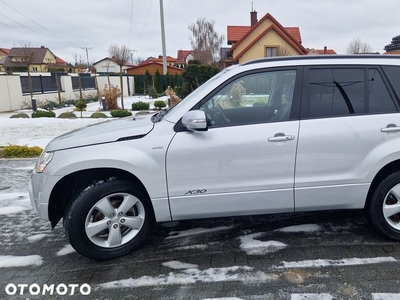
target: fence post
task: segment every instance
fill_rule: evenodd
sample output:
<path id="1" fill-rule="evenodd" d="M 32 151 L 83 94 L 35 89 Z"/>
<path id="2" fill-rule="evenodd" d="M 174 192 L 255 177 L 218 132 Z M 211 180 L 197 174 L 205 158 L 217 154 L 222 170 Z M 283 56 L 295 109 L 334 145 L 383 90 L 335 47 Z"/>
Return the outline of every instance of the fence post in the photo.
<path id="1" fill-rule="evenodd" d="M 39 75 L 40 83 L 41 91 L 42 95 L 44 93 L 44 89 L 43 84 L 42 75 Z"/>
<path id="2" fill-rule="evenodd" d="M 104 111 L 108 110 L 106 108 L 106 103 L 104 95 L 101 99 L 102 107 L 103 107 L 103 111 Z"/>
<path id="3" fill-rule="evenodd" d="M 37 102 L 35 98 L 32 98 L 31 101 L 32 106 L 32 110 L 36 112 L 37 110 Z"/>

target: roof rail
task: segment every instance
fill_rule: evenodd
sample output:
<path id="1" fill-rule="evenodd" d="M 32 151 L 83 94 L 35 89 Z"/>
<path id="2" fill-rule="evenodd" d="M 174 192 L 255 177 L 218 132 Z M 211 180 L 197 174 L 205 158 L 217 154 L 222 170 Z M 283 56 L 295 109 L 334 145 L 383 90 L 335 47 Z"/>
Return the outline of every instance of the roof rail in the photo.
<path id="1" fill-rule="evenodd" d="M 265 62 L 283 61 L 300 60 L 309 60 L 328 59 L 326 58 L 333 59 L 361 59 L 365 58 L 384 59 L 388 59 L 392 58 L 395 59 L 399 59 L 400 55 L 390 55 L 370 54 L 353 54 L 349 55 L 308 55 L 288 56 L 270 57 L 257 59 L 245 62 L 240 65 L 248 65 Z"/>

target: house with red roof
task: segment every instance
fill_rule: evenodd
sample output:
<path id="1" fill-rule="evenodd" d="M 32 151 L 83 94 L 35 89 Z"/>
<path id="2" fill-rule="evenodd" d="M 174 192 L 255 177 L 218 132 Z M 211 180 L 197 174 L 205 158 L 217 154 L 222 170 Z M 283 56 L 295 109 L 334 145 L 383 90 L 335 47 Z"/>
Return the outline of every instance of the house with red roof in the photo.
<path id="1" fill-rule="evenodd" d="M 142 64 L 150 62 L 161 63 L 162 65 L 163 61 L 163 57 L 161 55 L 156 58 L 152 57 L 150 57 L 142 63 Z M 177 59 L 170 56 L 167 56 L 166 58 L 167 66 L 175 66 L 178 60 Z"/>
<path id="2" fill-rule="evenodd" d="M 194 59 L 194 54 L 193 50 L 178 50 L 177 57 L 177 61 L 175 66 L 183 69 L 187 65 L 189 61 Z"/>
<path id="3" fill-rule="evenodd" d="M 10 51 L 10 49 L 2 48 L 0 48 L 0 71 L 2 71 L 3 73 L 4 69 L 3 66 L 4 62 Z"/>
<path id="4" fill-rule="evenodd" d="M 156 60 L 147 60 L 143 62 L 140 65 L 129 68 L 126 71 L 127 74 L 134 75 L 143 75 L 148 71 L 151 75 L 155 75 L 158 70 L 158 74 L 163 74 L 163 63 Z M 174 75 L 176 74 L 181 75 L 184 70 L 180 68 L 170 65 L 167 64 L 167 71 L 169 75 Z"/>
<path id="5" fill-rule="evenodd" d="M 120 71 L 120 67 L 116 60 L 112 57 L 106 57 L 98 61 L 93 64 L 96 70 L 96 73 L 108 73 L 106 74 L 115 73 L 119 73 Z M 127 69 L 133 66 L 132 64 L 128 63 L 126 63 L 122 68 L 122 70 L 125 74 Z"/>
<path id="6" fill-rule="evenodd" d="M 44 46 L 39 47 L 29 47 L 11 48 L 8 52 L 7 56 L 3 58 L 3 68 L 8 71 L 18 71 L 23 72 L 27 71 L 29 65 L 29 72 L 50 72 L 55 70 L 60 71 L 73 71 L 73 67 L 69 65 L 63 60 L 59 58 L 48 48 Z"/>
<path id="7" fill-rule="evenodd" d="M 335 50 L 331 49 L 328 49 L 326 45 L 324 48 L 325 49 L 313 49 L 315 48 L 309 49 L 307 47 L 308 52 L 307 55 L 335 55 L 337 54 Z"/>
<path id="8" fill-rule="evenodd" d="M 301 36 L 299 27 L 283 27 L 272 15 L 268 13 L 259 20 L 257 20 L 257 12 L 253 10 L 250 14 L 250 26 L 227 26 L 227 36 L 228 44 L 233 46 L 228 50 L 225 62 L 226 66 L 243 62 L 258 58 L 277 56 L 298 55 L 305 55 L 309 52 L 302 44 Z"/>

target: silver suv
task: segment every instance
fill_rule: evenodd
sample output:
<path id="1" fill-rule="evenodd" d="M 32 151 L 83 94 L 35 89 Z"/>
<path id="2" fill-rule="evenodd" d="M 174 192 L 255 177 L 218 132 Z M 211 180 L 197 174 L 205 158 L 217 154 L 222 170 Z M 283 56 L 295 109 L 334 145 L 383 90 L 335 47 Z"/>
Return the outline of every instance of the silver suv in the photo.
<path id="1" fill-rule="evenodd" d="M 400 56 L 364 56 L 339 56 L 285 57 L 253 61 L 227 68 L 196 90 L 172 109 L 161 111 L 156 114 L 105 122 L 63 135 L 50 142 L 40 157 L 30 180 L 29 189 L 32 205 L 39 216 L 50 221 L 53 228 L 63 218 L 66 235 L 72 246 L 84 256 L 98 260 L 112 259 L 129 253 L 139 247 L 150 233 L 155 222 L 200 218 L 342 209 L 364 209 L 377 230 L 388 238 L 400 240 Z"/>

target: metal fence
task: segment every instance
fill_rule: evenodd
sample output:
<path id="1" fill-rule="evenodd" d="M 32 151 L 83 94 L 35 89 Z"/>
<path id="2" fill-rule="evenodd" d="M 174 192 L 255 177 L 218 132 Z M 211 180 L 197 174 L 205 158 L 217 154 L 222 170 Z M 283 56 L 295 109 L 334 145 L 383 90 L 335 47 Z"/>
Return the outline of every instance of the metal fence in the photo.
<path id="1" fill-rule="evenodd" d="M 35 93 L 45 93 L 50 92 L 57 91 L 57 81 L 60 88 L 60 91 L 62 91 L 60 81 L 60 77 L 52 74 L 51 76 L 41 76 L 43 75 L 35 76 L 31 76 L 32 86 L 32 92 Z M 27 94 L 30 93 L 29 82 L 28 76 L 20 76 L 21 85 L 22 91 L 23 94 Z"/>
<path id="2" fill-rule="evenodd" d="M 57 91 L 57 80 L 60 92 L 64 91 L 61 86 L 60 77 L 69 75 L 66 73 L 51 73 L 50 77 L 41 75 L 37 76 L 31 76 L 32 84 L 32 92 L 37 94 L 38 93 L 48 93 Z M 88 76 L 82 75 L 70 77 L 71 79 L 73 90 L 79 90 L 80 84 L 82 90 L 88 90 L 96 88 L 95 77 L 91 77 L 89 73 Z M 20 76 L 21 86 L 23 94 L 28 94 L 30 93 L 28 76 Z M 79 78 L 81 82 L 79 85 Z"/>
<path id="3" fill-rule="evenodd" d="M 95 77 L 91 77 L 89 73 L 88 75 L 80 75 L 76 77 L 71 77 L 73 90 L 79 90 L 79 86 L 81 86 L 81 89 L 84 90 L 90 89 L 94 89 L 96 88 Z M 80 84 L 79 82 L 80 79 Z"/>

